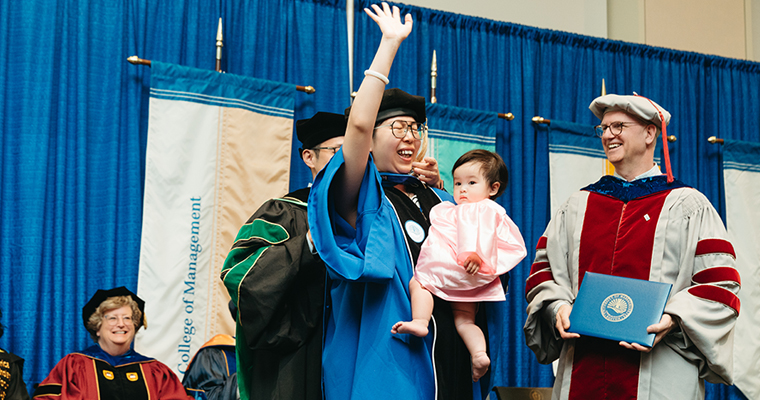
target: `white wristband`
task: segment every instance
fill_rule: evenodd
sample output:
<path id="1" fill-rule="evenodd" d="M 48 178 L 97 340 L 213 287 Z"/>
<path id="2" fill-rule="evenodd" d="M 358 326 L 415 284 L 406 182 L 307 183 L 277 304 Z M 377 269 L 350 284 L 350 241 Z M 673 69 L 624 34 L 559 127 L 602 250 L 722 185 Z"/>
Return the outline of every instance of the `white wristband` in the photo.
<path id="1" fill-rule="evenodd" d="M 390 84 L 389 83 L 389 79 L 384 75 L 376 71 L 369 69 L 368 69 L 364 71 L 364 75 L 367 76 L 371 76 L 376 78 L 383 82 L 386 85 Z"/>

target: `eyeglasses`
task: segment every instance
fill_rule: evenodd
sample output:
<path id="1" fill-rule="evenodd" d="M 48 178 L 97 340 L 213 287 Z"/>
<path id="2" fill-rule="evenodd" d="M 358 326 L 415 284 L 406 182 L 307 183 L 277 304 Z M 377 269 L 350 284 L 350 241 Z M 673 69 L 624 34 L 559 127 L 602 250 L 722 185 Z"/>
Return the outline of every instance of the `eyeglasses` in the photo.
<path id="1" fill-rule="evenodd" d="M 617 136 L 621 134 L 623 130 L 626 126 L 637 125 L 637 123 L 627 122 L 629 123 L 617 121 L 607 125 L 598 125 L 594 127 L 595 132 L 597 136 L 601 138 L 603 136 L 605 131 L 609 128 L 612 135 Z"/>
<path id="2" fill-rule="evenodd" d="M 104 315 L 103 320 L 109 325 L 116 325 L 120 319 L 122 320 L 124 324 L 128 324 L 132 323 L 132 317 L 130 316 L 124 316 L 108 315 Z"/>
<path id="3" fill-rule="evenodd" d="M 342 147 L 340 146 L 336 147 L 315 147 L 310 150 L 328 150 L 332 151 L 333 155 Z"/>
<path id="4" fill-rule="evenodd" d="M 375 130 L 382 127 L 390 126 L 392 133 L 395 137 L 400 139 L 405 137 L 410 130 L 414 139 L 419 140 L 421 139 L 423 134 L 426 129 L 426 125 L 415 122 L 411 122 L 400 120 L 396 120 L 389 124 L 381 125 L 374 128 Z"/>

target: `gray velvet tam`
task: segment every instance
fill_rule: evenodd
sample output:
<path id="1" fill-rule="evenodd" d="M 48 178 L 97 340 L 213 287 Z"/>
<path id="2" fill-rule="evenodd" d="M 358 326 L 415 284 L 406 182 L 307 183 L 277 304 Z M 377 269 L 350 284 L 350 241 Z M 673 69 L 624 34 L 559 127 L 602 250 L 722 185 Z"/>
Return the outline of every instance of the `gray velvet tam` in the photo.
<path id="1" fill-rule="evenodd" d="M 642 96 L 630 95 L 619 95 L 611 94 L 598 97 L 591 102 L 589 109 L 601 120 L 606 113 L 613 111 L 623 111 L 643 120 L 651 122 L 661 129 L 662 123 L 660 116 L 656 108 L 662 113 L 666 126 L 669 124 L 671 115 L 659 105 Z"/>
<path id="2" fill-rule="evenodd" d="M 297 136 L 302 145 L 302 149 L 311 149 L 326 141 L 335 137 L 345 136 L 346 120 L 344 116 L 339 114 L 324 112 L 317 112 L 313 117 L 296 121 L 296 128 Z"/>
<path id="3" fill-rule="evenodd" d="M 424 123 L 426 120 L 425 97 L 412 95 L 398 88 L 393 88 L 384 90 L 383 95 L 376 119 L 376 123 L 380 122 L 393 117 L 402 116 L 409 116 L 419 123 Z M 344 113 L 347 118 L 350 115 L 351 107 L 347 107 Z"/>

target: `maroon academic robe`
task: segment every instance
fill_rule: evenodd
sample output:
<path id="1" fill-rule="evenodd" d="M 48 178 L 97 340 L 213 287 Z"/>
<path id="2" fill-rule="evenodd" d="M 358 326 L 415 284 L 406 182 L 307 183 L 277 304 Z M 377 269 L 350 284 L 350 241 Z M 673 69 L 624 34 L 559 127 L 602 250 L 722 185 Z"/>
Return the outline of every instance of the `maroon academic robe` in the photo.
<path id="1" fill-rule="evenodd" d="M 143 356 L 131 350 L 121 357 L 113 357 L 104 352 L 99 346 L 95 345 L 79 353 L 71 353 L 62 358 L 34 393 L 33 400 L 50 399 L 60 400 L 79 399 L 139 400 L 143 399 L 158 400 L 190 399 L 177 377 L 166 365 L 154 359 Z"/>

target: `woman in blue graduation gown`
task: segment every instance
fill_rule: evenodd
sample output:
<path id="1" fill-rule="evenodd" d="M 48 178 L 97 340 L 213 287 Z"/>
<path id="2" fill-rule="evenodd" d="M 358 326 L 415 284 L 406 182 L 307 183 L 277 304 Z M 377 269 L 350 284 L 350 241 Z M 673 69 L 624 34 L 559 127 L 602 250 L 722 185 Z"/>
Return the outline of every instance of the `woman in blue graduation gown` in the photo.
<path id="1" fill-rule="evenodd" d="M 412 21 L 408 14 L 402 22 L 398 8 L 384 4 L 365 11 L 379 26 L 383 34 L 377 53 L 365 76 L 352 106 L 346 110 L 349 117 L 343 147 L 316 179 L 309 198 L 309 224 L 317 251 L 325 262 L 330 279 L 325 315 L 325 331 L 323 361 L 323 380 L 326 399 L 435 398 L 436 388 L 429 345 L 433 335 L 425 339 L 403 334 L 391 334 L 390 329 L 397 320 L 412 318 L 408 287 L 420 246 L 426 235 L 429 209 L 443 200 L 452 200 L 447 193 L 429 187 L 410 174 L 424 139 L 425 99 L 396 89 L 385 90 L 391 65 L 401 42 L 411 33 Z M 469 380 L 469 362 L 465 359 L 463 379 Z"/>

